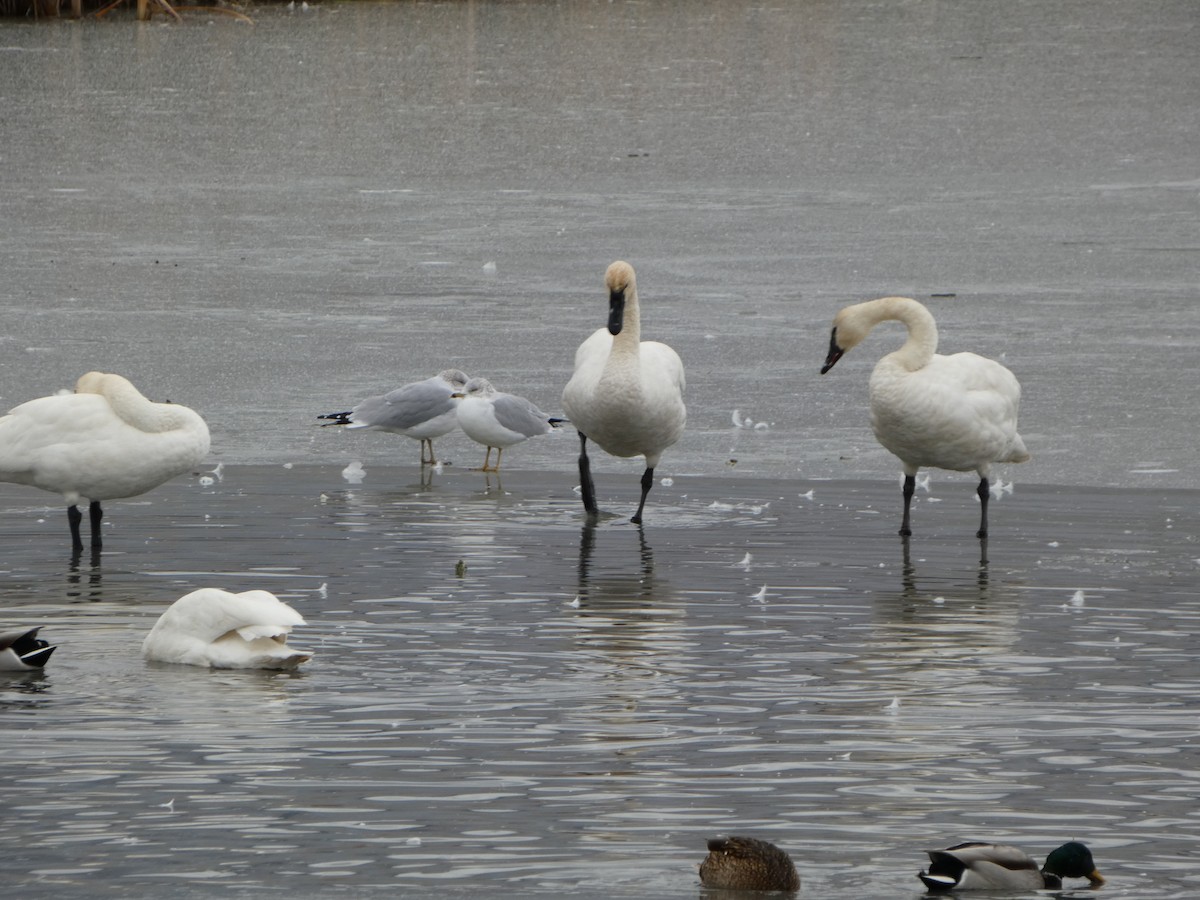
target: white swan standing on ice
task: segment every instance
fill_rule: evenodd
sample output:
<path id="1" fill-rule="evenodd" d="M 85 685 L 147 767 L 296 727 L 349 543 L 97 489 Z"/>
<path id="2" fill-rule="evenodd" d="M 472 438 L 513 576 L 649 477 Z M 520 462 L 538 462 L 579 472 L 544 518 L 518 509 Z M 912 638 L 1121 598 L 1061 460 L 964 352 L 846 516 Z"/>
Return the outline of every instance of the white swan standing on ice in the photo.
<path id="1" fill-rule="evenodd" d="M 909 334 L 902 348 L 883 357 L 876 366 L 869 381 L 870 419 L 877 441 L 902 461 L 904 472 L 904 511 L 900 535 L 911 536 L 910 509 L 918 468 L 929 466 L 956 471 L 975 471 L 981 476 L 977 491 L 982 510 L 978 537 L 986 538 L 990 467 L 995 462 L 1020 463 L 1031 458 L 1016 428 L 1021 389 L 1014 374 L 998 362 L 967 352 L 944 356 L 936 353 L 938 335 L 934 318 L 924 306 L 911 298 L 887 297 L 842 308 L 834 320 L 828 356 L 820 373 L 827 373 L 844 353 L 860 343 L 876 324 L 893 319 L 904 324 Z"/>
<path id="2" fill-rule="evenodd" d="M 449 433 L 457 426 L 457 402 L 451 395 L 464 389 L 468 380 L 467 375 L 458 369 L 447 369 L 430 378 L 407 384 L 388 393 L 365 398 L 350 411 L 320 415 L 318 419 L 331 419 L 324 425 L 344 425 L 351 429 L 366 428 L 403 435 L 419 441 L 421 446 L 421 465 L 437 463 L 433 450 L 433 439 Z"/>
<path id="3" fill-rule="evenodd" d="M 605 279 L 609 295 L 608 327 L 597 330 L 577 348 L 573 375 L 563 391 L 562 401 L 565 413 L 578 430 L 581 444 L 579 463 L 583 504 L 590 516 L 596 514 L 597 509 L 586 444 L 589 437 L 609 454 L 621 457 L 645 456 L 646 466 L 641 482 L 641 498 L 632 523 L 641 524 L 644 506 L 661 453 L 680 439 L 686 423 L 686 410 L 683 400 L 685 381 L 683 365 L 677 353 L 665 343 L 640 340 L 640 312 L 634 269 L 626 262 L 616 261 L 607 268 Z"/>
<path id="4" fill-rule="evenodd" d="M 43 397 L 20 404 L 0 419 L 0 481 L 28 485 L 63 495 L 66 501 L 74 550 L 82 550 L 80 501 L 90 500 L 91 546 L 101 548 L 101 501 L 138 496 L 191 469 L 207 455 L 211 443 L 208 427 L 199 415 L 185 406 L 148 401 L 129 381 L 118 375 L 90 371 L 79 379 L 74 392 Z"/>
<path id="5" fill-rule="evenodd" d="M 181 597 L 162 614 L 143 642 L 143 657 L 157 661 L 215 668 L 293 669 L 311 658 L 311 653 L 296 650 L 285 642 L 293 626 L 306 624 L 301 615 L 270 592 L 259 590 L 234 593 L 214 588 L 202 588 Z"/>
<path id="6" fill-rule="evenodd" d="M 452 395 L 459 401 L 458 412 L 459 425 L 468 437 L 487 448 L 482 471 L 499 471 L 502 452 L 505 448 L 546 433 L 564 420 L 544 413 L 526 398 L 497 391 L 486 378 L 477 377 L 469 380 L 463 390 Z M 492 448 L 497 449 L 497 459 L 494 467 L 489 466 Z"/>

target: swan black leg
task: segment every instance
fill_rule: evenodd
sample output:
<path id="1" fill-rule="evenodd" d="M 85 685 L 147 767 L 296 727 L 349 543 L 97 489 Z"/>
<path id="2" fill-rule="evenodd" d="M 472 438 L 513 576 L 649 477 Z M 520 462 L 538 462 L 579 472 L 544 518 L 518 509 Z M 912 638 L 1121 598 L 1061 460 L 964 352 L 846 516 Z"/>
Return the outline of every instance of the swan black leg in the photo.
<path id="1" fill-rule="evenodd" d="M 645 501 L 653 483 L 653 475 L 654 469 L 648 466 L 643 475 L 641 481 L 641 496 L 638 508 L 635 516 L 630 519 L 632 523 L 640 525 L 642 522 L 642 517 Z"/>
<path id="2" fill-rule="evenodd" d="M 904 480 L 903 489 L 904 507 L 902 523 L 899 534 L 905 537 L 911 536 L 912 532 L 910 524 L 910 511 L 912 498 L 915 492 L 915 475 L 906 475 Z"/>
<path id="3" fill-rule="evenodd" d="M 987 513 L 990 494 L 990 488 L 988 478 L 982 477 L 977 488 L 977 494 L 979 498 L 981 506 L 981 522 L 979 530 L 977 532 L 977 537 L 983 539 L 987 537 L 988 533 Z"/>
<path id="4" fill-rule="evenodd" d="M 89 508 L 89 514 L 91 530 L 91 548 L 98 549 L 102 547 L 102 538 L 101 525 L 103 516 L 103 512 L 99 501 L 91 501 Z"/>
<path id="5" fill-rule="evenodd" d="M 82 514 L 76 505 L 70 505 L 67 511 L 69 524 L 72 540 L 73 551 L 77 553 L 81 552 L 84 546 L 80 534 L 80 524 L 82 520 Z"/>
<path id="6" fill-rule="evenodd" d="M 579 459 L 579 470 L 581 482 L 581 492 L 585 511 L 590 515 L 595 515 L 597 511 L 594 486 L 590 470 L 590 462 L 586 450 L 587 436 L 580 432 L 581 449 Z"/>

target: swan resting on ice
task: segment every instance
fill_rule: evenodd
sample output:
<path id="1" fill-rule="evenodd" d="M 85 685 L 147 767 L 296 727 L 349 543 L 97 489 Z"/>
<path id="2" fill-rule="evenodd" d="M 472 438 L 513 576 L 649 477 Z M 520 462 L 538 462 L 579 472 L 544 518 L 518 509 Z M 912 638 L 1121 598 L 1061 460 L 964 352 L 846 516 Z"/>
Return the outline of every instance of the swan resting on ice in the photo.
<path id="1" fill-rule="evenodd" d="M 234 593 L 214 588 L 202 588 L 181 597 L 162 614 L 143 642 L 142 652 L 145 659 L 214 668 L 294 669 L 311 658 L 311 653 L 297 650 L 286 643 L 293 626 L 306 624 L 301 615 L 270 592 L 259 590 Z"/>
<path id="2" fill-rule="evenodd" d="M 937 354 L 938 333 L 934 317 L 922 304 L 910 298 L 886 297 L 842 308 L 834 319 L 828 354 L 820 373 L 826 374 L 846 352 L 861 342 L 876 325 L 889 320 L 899 321 L 907 328 L 907 339 L 901 348 L 879 360 L 869 380 L 870 420 L 878 442 L 901 460 L 904 472 L 904 510 L 900 535 L 911 536 L 910 511 L 917 469 L 928 466 L 957 471 L 976 471 L 980 478 L 977 493 L 982 508 L 978 538 L 988 536 L 989 472 L 993 463 L 1021 463 L 1031 458 L 1016 428 L 1021 389 L 1014 374 L 998 362 L 966 351 L 947 356 Z"/>
<path id="3" fill-rule="evenodd" d="M 62 495 L 68 506 L 68 517 L 74 550 L 82 550 L 80 501 L 89 500 L 92 548 L 101 548 L 102 501 L 138 496 L 191 469 L 207 455 L 210 445 L 209 429 L 203 419 L 190 408 L 177 404 L 151 402 L 121 375 L 90 372 L 79 378 L 74 392 L 52 395 L 22 403 L 0 419 L 0 481 L 28 485 Z"/>
<path id="4" fill-rule="evenodd" d="M 623 261 L 615 261 L 608 267 L 605 277 L 609 306 L 608 325 L 595 331 L 576 350 L 573 375 L 563 390 L 562 401 L 565 414 L 578 430 L 581 449 L 579 463 L 582 497 L 586 512 L 594 517 L 597 508 L 587 449 L 588 437 L 613 456 L 624 457 L 644 456 L 646 467 L 642 477 L 640 502 L 631 522 L 640 524 L 655 470 L 663 452 L 681 438 L 687 420 L 683 397 L 685 377 L 682 361 L 673 349 L 664 343 L 640 340 L 640 308 L 633 266 Z"/>

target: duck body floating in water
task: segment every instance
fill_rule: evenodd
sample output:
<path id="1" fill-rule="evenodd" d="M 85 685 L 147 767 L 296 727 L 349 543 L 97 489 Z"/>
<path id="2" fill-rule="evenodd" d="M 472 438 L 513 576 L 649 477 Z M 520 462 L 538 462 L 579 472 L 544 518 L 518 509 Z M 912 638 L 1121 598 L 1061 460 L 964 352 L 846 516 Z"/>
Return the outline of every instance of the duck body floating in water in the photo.
<path id="1" fill-rule="evenodd" d="M 1037 890 L 1062 888 L 1062 878 L 1087 878 L 1092 887 L 1098 887 L 1106 882 L 1096 868 L 1091 851 L 1084 844 L 1074 841 L 1062 845 L 1049 854 L 1040 870 L 1035 861 L 1018 848 L 1009 845 L 971 841 L 941 850 L 927 851 L 931 861 L 928 870 L 918 873 L 918 877 L 931 892 L 967 890 Z"/>
<path id="2" fill-rule="evenodd" d="M 57 647 L 37 637 L 41 626 L 30 628 L 19 628 L 0 632 L 0 671 L 37 671 L 43 668 Z"/>
<path id="3" fill-rule="evenodd" d="M 859 344 L 876 325 L 891 320 L 902 322 L 908 331 L 904 346 L 879 360 L 869 380 L 870 424 L 879 443 L 901 460 L 904 473 L 904 510 L 900 535 L 912 534 L 910 514 L 917 470 L 926 466 L 958 471 L 975 471 L 981 478 L 976 492 L 982 508 L 978 538 L 988 536 L 989 471 L 994 463 L 1023 463 L 1031 457 L 1016 429 L 1021 389 L 1014 374 L 998 362 L 967 351 L 947 356 L 937 354 L 938 334 L 934 318 L 922 304 L 910 298 L 886 297 L 842 308 L 834 319 L 828 354 L 820 373 L 826 374 L 848 350 Z"/>
<path id="4" fill-rule="evenodd" d="M 706 887 L 720 890 L 797 892 L 800 888 L 800 878 L 788 854 L 770 842 L 748 837 L 729 836 L 708 839 L 709 855 L 700 863 L 699 872 L 702 884 Z"/>

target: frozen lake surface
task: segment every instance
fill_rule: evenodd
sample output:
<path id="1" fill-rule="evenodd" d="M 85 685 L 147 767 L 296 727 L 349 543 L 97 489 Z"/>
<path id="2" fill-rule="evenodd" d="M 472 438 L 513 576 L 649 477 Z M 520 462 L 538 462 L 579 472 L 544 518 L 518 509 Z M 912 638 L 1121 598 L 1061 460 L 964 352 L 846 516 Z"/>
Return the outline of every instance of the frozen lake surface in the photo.
<path id="1" fill-rule="evenodd" d="M 43 675 L 0 679 L 1 838 L 9 890 L 22 896 L 463 896 L 696 897 L 705 837 L 727 831 L 771 839 L 794 855 L 809 897 L 915 897 L 924 849 L 972 837 L 1011 841 L 1039 857 L 1069 837 L 1092 845 L 1111 897 L 1197 897 L 1200 569 L 1196 451 L 1200 365 L 1197 7 L 1192 2 L 583 3 L 314 4 L 306 11 L 256 7 L 255 21 L 0 23 L 0 267 L 0 409 L 69 386 L 89 368 L 122 372 L 150 396 L 195 407 L 214 431 L 211 461 L 141 499 L 109 503 L 104 555 L 73 560 L 57 497 L 0 484 L 0 626 L 37 623 L 60 648 Z M 605 320 L 604 267 L 618 257 L 638 267 L 645 338 L 670 341 L 688 366 L 689 430 L 662 461 L 642 532 L 629 525 L 640 467 L 594 454 L 603 520 L 585 528 L 575 490 L 577 441 L 569 430 L 510 449 L 501 479 L 472 471 L 483 451 L 458 434 L 437 444 L 451 465 L 421 474 L 413 441 L 316 427 L 316 417 L 453 364 L 555 411 L 578 343 Z M 868 372 L 900 336 L 883 328 L 822 378 L 830 321 L 841 305 L 890 293 L 921 298 L 939 319 L 944 353 L 967 349 L 1004 360 L 1024 384 L 1021 429 L 1034 460 L 1002 469 L 989 546 L 980 547 L 972 477 L 938 473 L 918 496 L 911 543 L 899 540 L 899 465 L 872 439 L 865 410 Z M 204 671 L 142 662 L 139 643 L 167 603 L 203 585 L 275 590 L 309 620 L 294 640 L 317 655 L 298 675 Z M 366 468 L 361 485 L 340 475 L 356 459 Z"/>

